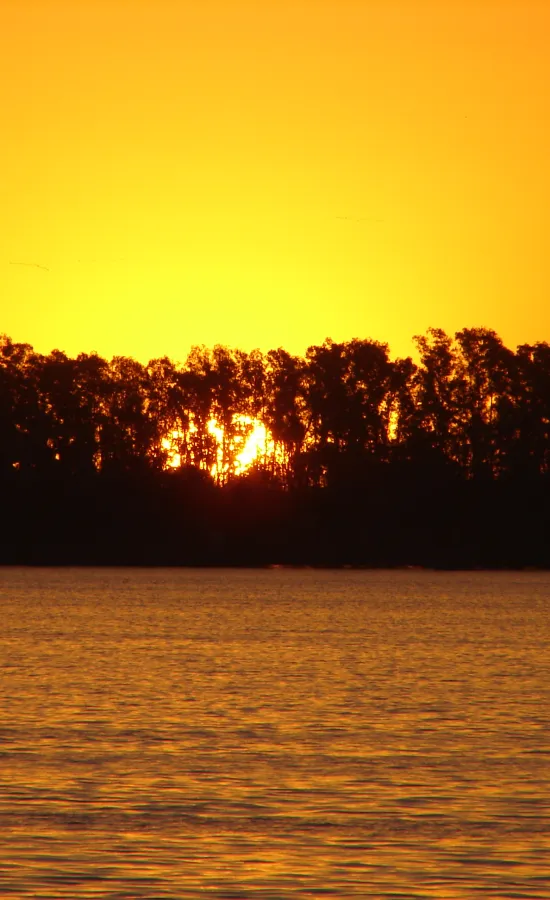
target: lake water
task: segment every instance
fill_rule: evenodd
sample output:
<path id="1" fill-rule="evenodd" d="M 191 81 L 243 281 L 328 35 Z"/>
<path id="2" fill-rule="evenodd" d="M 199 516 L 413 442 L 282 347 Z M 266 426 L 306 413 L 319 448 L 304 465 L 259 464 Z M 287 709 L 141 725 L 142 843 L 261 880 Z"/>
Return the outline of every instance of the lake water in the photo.
<path id="1" fill-rule="evenodd" d="M 196 898 L 464 898 L 548 898 L 550 894 L 550 573 L 438 573 L 414 571 L 0 569 L 0 894 L 1 898 L 192 900 Z"/>

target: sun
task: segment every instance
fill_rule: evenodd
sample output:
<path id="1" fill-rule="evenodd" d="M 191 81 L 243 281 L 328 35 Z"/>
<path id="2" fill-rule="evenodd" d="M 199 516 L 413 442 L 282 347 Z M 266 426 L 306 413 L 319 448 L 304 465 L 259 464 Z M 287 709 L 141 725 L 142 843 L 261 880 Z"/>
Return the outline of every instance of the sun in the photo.
<path id="1" fill-rule="evenodd" d="M 266 426 L 257 420 L 250 419 L 249 417 L 243 417 L 252 428 L 241 451 L 236 455 L 236 474 L 241 474 L 251 467 L 256 461 L 266 454 L 266 451 L 272 442 Z"/>
<path id="2" fill-rule="evenodd" d="M 234 416 L 233 425 L 237 426 L 233 442 L 232 464 L 231 469 L 233 474 L 242 475 L 256 463 L 275 452 L 275 443 L 268 429 L 260 420 L 244 415 Z M 214 479 L 223 481 L 227 474 L 227 464 L 224 460 L 224 430 L 214 417 L 207 422 L 207 431 L 215 439 L 216 449 L 216 460 L 209 470 Z M 182 464 L 183 460 L 178 448 L 179 442 L 184 436 L 180 431 L 173 431 L 162 440 L 162 447 L 168 454 L 164 465 L 166 469 L 178 469 Z M 197 431 L 196 425 L 192 421 L 188 430 L 192 433 Z"/>

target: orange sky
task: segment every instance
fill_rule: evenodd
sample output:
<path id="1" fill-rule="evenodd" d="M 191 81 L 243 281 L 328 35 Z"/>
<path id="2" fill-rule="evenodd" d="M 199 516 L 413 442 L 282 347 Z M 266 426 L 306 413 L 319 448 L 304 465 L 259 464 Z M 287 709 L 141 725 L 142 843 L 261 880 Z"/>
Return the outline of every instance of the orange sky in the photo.
<path id="1" fill-rule="evenodd" d="M 0 330 L 39 349 L 129 354 L 143 360 L 166 353 L 183 361 L 191 345 L 223 343 L 248 349 L 280 346 L 301 354 L 310 343 L 364 336 L 389 341 L 393 356 L 411 352 L 410 337 L 432 325 L 452 331 L 475 324 L 496 328 L 507 344 L 550 339 L 549 262 L 550 159 L 549 88 L 550 2 L 541 0 L 120 0 L 2 0 L 0 7 L 0 113 L 3 123 L 0 147 Z"/>

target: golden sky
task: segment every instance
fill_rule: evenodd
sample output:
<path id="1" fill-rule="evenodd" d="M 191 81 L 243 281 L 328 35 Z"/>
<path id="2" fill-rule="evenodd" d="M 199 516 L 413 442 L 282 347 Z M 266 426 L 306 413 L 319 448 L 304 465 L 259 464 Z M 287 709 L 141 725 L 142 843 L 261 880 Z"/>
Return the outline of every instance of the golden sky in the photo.
<path id="1" fill-rule="evenodd" d="M 524 0 L 0 0 L 0 330 L 45 352 L 53 349 L 132 355 L 144 361 L 165 354 L 183 362 L 191 345 L 222 343 L 247 349 L 282 346 L 295 353 L 330 336 L 337 340 L 368 337 L 389 341 L 392 355 L 411 353 L 411 336 L 433 325 L 452 331 L 473 324 L 496 328 L 507 344 L 550 339 L 549 273 L 550 147 L 550 1 Z"/>

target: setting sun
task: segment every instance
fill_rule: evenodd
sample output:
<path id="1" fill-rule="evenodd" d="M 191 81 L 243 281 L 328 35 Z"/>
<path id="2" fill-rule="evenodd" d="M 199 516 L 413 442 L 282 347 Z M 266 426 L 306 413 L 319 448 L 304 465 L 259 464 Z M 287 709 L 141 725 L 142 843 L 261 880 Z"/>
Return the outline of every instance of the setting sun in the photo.
<path id="1" fill-rule="evenodd" d="M 275 443 L 266 426 L 258 420 L 246 415 L 236 415 L 232 424 L 236 427 L 238 436 L 232 440 L 234 444 L 231 467 L 232 474 L 242 475 L 256 463 L 268 456 L 276 455 L 276 448 Z M 228 474 L 229 464 L 224 462 L 223 450 L 224 442 L 224 430 L 215 419 L 210 419 L 207 425 L 207 431 L 215 439 L 215 463 L 209 467 L 209 472 L 216 481 L 224 481 Z M 177 449 L 184 436 L 183 432 L 175 431 L 162 440 L 162 446 L 167 455 L 165 464 L 166 468 L 180 468 L 182 461 L 181 453 Z M 189 426 L 189 433 L 196 432 L 196 426 L 191 422 Z"/>
<path id="2" fill-rule="evenodd" d="M 244 446 L 236 456 L 236 473 L 240 474 L 244 472 L 263 456 L 265 456 L 268 449 L 268 444 L 273 445 L 273 441 L 269 439 L 268 431 L 265 425 L 258 421 L 243 416 L 244 424 L 249 425 L 251 429 L 245 440 Z"/>

